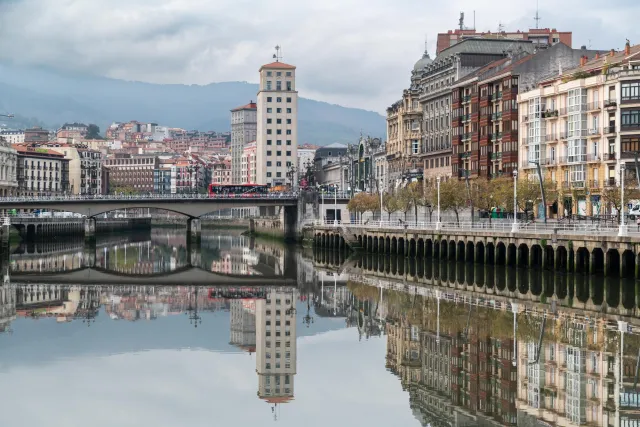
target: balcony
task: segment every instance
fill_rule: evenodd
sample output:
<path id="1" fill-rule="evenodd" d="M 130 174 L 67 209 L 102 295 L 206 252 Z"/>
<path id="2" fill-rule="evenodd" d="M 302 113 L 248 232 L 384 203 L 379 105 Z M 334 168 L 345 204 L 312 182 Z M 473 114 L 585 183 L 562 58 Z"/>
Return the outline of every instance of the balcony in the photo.
<path id="1" fill-rule="evenodd" d="M 590 180 L 588 183 L 589 188 L 594 189 L 599 189 L 600 187 L 600 181 L 598 180 Z"/>
<path id="2" fill-rule="evenodd" d="M 616 153 L 609 153 L 605 155 L 605 161 L 610 161 L 617 160 L 617 156 Z"/>
<path id="3" fill-rule="evenodd" d="M 502 112 L 495 112 L 491 115 L 491 119 L 494 121 L 498 120 L 502 118 Z"/>
<path id="4" fill-rule="evenodd" d="M 491 99 L 492 103 L 494 101 L 496 101 L 502 98 L 502 92 L 497 92 L 493 94 L 492 93 Z"/>
<path id="5" fill-rule="evenodd" d="M 471 100 L 471 95 L 466 95 L 462 97 L 462 102 L 465 103 L 469 103 Z"/>
<path id="6" fill-rule="evenodd" d="M 586 162 L 600 162 L 602 159 L 601 155 L 597 154 L 587 154 Z"/>
<path id="7" fill-rule="evenodd" d="M 556 109 L 552 110 L 547 110 L 542 113 L 542 117 L 545 118 L 557 118 L 559 115 L 559 111 Z"/>
<path id="8" fill-rule="evenodd" d="M 502 152 L 498 152 L 496 153 L 491 153 L 490 158 L 492 161 L 499 160 L 502 158 Z"/>
<path id="9" fill-rule="evenodd" d="M 607 187 L 613 187 L 617 186 L 617 182 L 615 178 L 610 177 L 604 181 L 604 186 Z"/>
<path id="10" fill-rule="evenodd" d="M 463 143 L 465 141 L 469 141 L 471 138 L 471 133 L 466 133 L 462 135 L 462 139 Z"/>
<path id="11" fill-rule="evenodd" d="M 580 189 L 585 188 L 585 182 L 583 181 L 575 181 L 571 182 L 571 188 L 576 189 Z"/>
<path id="12" fill-rule="evenodd" d="M 465 114 L 460 117 L 461 122 L 464 123 L 469 121 L 470 119 L 470 114 Z"/>
<path id="13" fill-rule="evenodd" d="M 600 108 L 600 102 L 598 101 L 593 101 L 595 102 L 588 103 L 586 108 L 588 112 L 589 111 L 599 110 Z"/>
<path id="14" fill-rule="evenodd" d="M 600 129 L 598 128 L 592 128 L 588 130 L 588 136 L 592 138 L 593 137 L 599 137 L 600 135 Z"/>
<path id="15" fill-rule="evenodd" d="M 603 129 L 605 134 L 609 134 L 616 133 L 616 127 L 615 125 L 611 125 L 609 126 L 605 126 Z"/>
<path id="16" fill-rule="evenodd" d="M 616 108 L 617 106 L 617 101 L 615 100 L 605 100 L 604 103 L 604 108 L 607 109 L 612 108 Z"/>
<path id="17" fill-rule="evenodd" d="M 466 159 L 471 157 L 471 153 L 472 152 L 468 151 L 459 154 L 459 157 L 462 161 L 462 159 Z"/>
<path id="18" fill-rule="evenodd" d="M 568 112 L 566 107 L 563 107 L 558 109 L 559 115 L 559 116 L 563 116 L 567 115 Z"/>
<path id="19" fill-rule="evenodd" d="M 640 104 L 640 97 L 636 96 L 634 97 L 621 98 L 621 104 Z"/>

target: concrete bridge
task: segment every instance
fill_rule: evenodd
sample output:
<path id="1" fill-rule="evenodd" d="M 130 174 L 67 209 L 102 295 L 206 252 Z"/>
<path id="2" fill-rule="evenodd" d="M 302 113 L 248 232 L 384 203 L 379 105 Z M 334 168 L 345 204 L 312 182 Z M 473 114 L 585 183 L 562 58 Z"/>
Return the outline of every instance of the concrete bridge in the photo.
<path id="1" fill-rule="evenodd" d="M 193 286 L 225 285 L 230 286 L 297 286 L 297 278 L 295 274 L 280 276 L 262 276 L 230 275 L 210 272 L 197 267 L 187 266 L 172 272 L 165 272 L 143 275 L 119 273 L 96 267 L 78 269 L 69 271 L 52 273 L 12 273 L 10 277 L 10 283 L 17 284 L 42 283 L 68 285 L 125 285 L 166 286 L 182 286 L 186 284 Z"/>

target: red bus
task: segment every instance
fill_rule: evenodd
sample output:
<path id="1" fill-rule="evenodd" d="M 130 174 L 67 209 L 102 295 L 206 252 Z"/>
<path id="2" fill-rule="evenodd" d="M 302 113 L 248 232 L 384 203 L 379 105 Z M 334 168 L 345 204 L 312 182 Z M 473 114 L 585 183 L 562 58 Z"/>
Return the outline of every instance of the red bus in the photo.
<path id="1" fill-rule="evenodd" d="M 239 195 L 249 197 L 253 197 L 268 193 L 270 188 L 266 185 L 250 184 L 209 184 L 209 196 L 224 195 Z"/>

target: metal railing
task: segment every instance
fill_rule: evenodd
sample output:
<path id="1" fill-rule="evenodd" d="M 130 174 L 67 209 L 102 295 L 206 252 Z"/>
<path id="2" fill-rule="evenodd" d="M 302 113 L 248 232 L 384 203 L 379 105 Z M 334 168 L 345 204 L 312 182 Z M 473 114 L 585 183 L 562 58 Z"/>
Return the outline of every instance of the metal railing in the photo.
<path id="1" fill-rule="evenodd" d="M 11 202 L 14 203 L 49 201 L 88 201 L 95 200 L 99 201 L 106 200 L 124 201 L 137 200 L 201 200 L 205 199 L 214 200 L 245 199 L 297 199 L 299 193 L 295 192 L 275 193 L 260 194 L 254 193 L 232 194 L 156 194 L 122 195 L 118 194 L 108 195 L 59 195 L 30 197 L 26 196 L 16 197 L 4 197 L 0 198 L 0 204 Z M 326 193 L 324 199 L 334 198 L 334 193 Z"/>

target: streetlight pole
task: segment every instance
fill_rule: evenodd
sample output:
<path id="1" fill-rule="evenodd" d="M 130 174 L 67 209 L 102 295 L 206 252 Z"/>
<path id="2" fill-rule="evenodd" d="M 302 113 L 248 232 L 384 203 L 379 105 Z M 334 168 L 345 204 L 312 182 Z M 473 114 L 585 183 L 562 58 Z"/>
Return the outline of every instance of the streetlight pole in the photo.
<path id="1" fill-rule="evenodd" d="M 441 230 L 441 222 L 440 201 L 440 186 L 441 178 L 439 175 L 436 179 L 437 183 L 437 200 L 438 204 L 437 209 L 437 220 L 435 229 L 437 230 Z"/>
<path id="2" fill-rule="evenodd" d="M 337 186 L 334 186 L 334 227 L 337 227 L 338 221 L 337 199 Z"/>
<path id="3" fill-rule="evenodd" d="M 512 233 L 516 233 L 518 231 L 517 214 L 517 183 L 518 171 L 514 169 L 513 173 L 514 183 L 514 218 L 511 231 Z"/>
<path id="4" fill-rule="evenodd" d="M 624 194 L 625 174 L 626 166 L 625 162 L 620 162 L 621 186 L 621 220 L 619 228 L 618 236 L 622 237 L 628 235 L 628 229 L 625 223 L 625 211 L 624 206 L 625 208 Z"/>
<path id="5" fill-rule="evenodd" d="M 382 228 L 382 220 L 383 200 L 383 195 L 382 182 L 382 178 L 380 178 L 379 192 L 380 194 L 380 213 L 379 224 L 379 228 Z"/>

